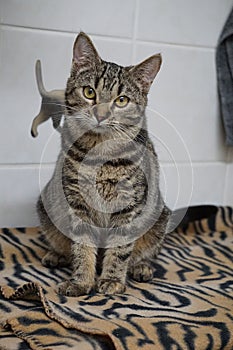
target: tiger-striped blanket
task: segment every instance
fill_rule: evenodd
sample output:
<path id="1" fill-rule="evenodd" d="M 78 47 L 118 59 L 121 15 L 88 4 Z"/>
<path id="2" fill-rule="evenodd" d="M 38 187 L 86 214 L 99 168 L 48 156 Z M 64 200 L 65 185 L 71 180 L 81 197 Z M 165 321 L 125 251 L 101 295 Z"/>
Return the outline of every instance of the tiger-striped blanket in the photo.
<path id="1" fill-rule="evenodd" d="M 117 296 L 105 296 L 97 294 L 73 298 L 57 295 L 54 290 L 57 283 L 68 277 L 70 272 L 68 268 L 48 269 L 41 265 L 41 258 L 45 252 L 46 248 L 38 228 L 1 229 L 0 253 L 0 283 L 1 287 L 0 300 L 0 349 L 15 350 L 37 349 L 56 350 L 74 349 L 87 350 L 101 349 L 112 350 L 135 349 L 150 350 L 168 349 L 173 350 L 195 349 L 200 350 L 233 349 L 233 210 L 229 207 L 218 207 L 217 213 L 207 218 L 187 223 L 167 236 L 165 244 L 155 264 L 156 272 L 152 283 L 137 283 L 130 280 L 125 294 Z"/>

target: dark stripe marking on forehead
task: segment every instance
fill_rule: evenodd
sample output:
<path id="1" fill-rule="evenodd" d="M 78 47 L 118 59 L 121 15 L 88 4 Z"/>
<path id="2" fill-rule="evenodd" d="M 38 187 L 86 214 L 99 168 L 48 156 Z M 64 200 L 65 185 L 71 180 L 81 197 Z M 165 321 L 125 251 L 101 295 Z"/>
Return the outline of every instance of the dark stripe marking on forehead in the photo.
<path id="1" fill-rule="evenodd" d="M 104 70 L 103 70 L 101 75 L 96 83 L 96 87 L 97 87 L 100 81 L 103 80 L 103 89 L 106 89 L 111 91 L 116 83 L 119 82 L 123 68 L 122 67 L 117 65 L 118 64 L 110 63 L 106 62 L 106 65 Z"/>

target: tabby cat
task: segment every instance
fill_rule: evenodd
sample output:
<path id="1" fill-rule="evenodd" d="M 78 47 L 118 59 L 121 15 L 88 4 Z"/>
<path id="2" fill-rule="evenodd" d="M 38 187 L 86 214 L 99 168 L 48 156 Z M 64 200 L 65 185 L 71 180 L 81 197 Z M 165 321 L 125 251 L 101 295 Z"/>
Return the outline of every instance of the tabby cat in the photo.
<path id="1" fill-rule="evenodd" d="M 149 88 L 160 68 L 161 62 L 161 54 L 153 55 L 138 65 L 125 67 L 102 60 L 98 54 L 91 40 L 85 33 L 81 32 L 77 37 L 73 47 L 73 57 L 72 66 L 65 93 L 65 115 L 61 135 L 61 149 L 52 178 L 41 193 L 37 205 L 41 226 L 48 244 L 49 250 L 42 260 L 42 264 L 49 267 L 72 265 L 72 275 L 70 279 L 59 284 L 58 292 L 67 296 L 76 296 L 87 294 L 95 288 L 97 292 L 107 294 L 124 293 L 127 275 L 138 281 L 149 281 L 153 276 L 152 262 L 159 252 L 165 236 L 170 213 L 162 198 L 159 188 L 159 169 L 157 157 L 148 135 L 145 114 Z"/>

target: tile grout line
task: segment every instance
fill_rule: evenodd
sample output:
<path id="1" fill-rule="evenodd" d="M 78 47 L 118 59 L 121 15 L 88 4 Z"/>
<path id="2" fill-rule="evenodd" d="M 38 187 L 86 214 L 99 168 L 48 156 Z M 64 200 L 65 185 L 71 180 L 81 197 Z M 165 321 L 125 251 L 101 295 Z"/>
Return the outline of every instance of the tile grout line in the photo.
<path id="1" fill-rule="evenodd" d="M 136 62 L 136 46 L 137 40 L 136 42 L 137 32 L 138 25 L 139 9 L 139 0 L 135 0 L 134 20 L 133 27 L 132 47 L 132 54 L 131 61 L 132 59 L 132 64 L 135 64 Z"/>
<path id="2" fill-rule="evenodd" d="M 39 28 L 27 26 L 15 25 L 4 23 L 6 24 L 1 24 L 4 29 L 4 27 L 19 30 L 28 31 L 43 32 L 41 33 L 46 32 L 55 34 L 57 33 L 65 36 L 71 34 L 75 36 L 79 31 L 80 30 L 74 31 L 68 30 L 64 30 L 45 28 Z M 131 38 L 126 36 L 126 37 L 117 36 L 111 35 L 107 36 L 107 35 L 93 33 L 91 32 L 86 33 L 92 36 L 92 37 L 105 39 L 106 40 L 112 40 L 112 39 L 116 40 L 120 40 L 120 41 L 129 43 L 131 42 Z"/>
<path id="3" fill-rule="evenodd" d="M 132 38 L 128 37 L 113 36 L 108 36 L 101 34 L 97 34 L 89 32 L 90 35 L 94 38 L 99 38 L 107 40 L 112 40 L 119 41 L 127 43 L 133 43 L 132 58 L 134 60 L 136 44 L 157 45 L 174 47 L 186 49 L 191 49 L 211 51 L 215 51 L 215 46 L 209 46 L 190 44 L 185 44 L 172 42 L 156 41 L 148 40 L 136 39 L 136 32 L 135 32 L 138 20 L 138 14 L 139 0 L 134 0 L 136 1 L 135 6 L 135 14 L 134 23 L 133 36 Z M 5 23 L 0 25 L 2 27 L 19 29 L 27 31 L 28 30 L 40 32 L 57 33 L 64 35 L 72 34 L 73 36 L 78 33 L 74 31 L 67 31 L 55 29 L 44 28 L 24 27 L 26 26 L 14 25 Z"/>
<path id="4" fill-rule="evenodd" d="M 50 163 L 8 163 L 4 163 L 0 164 L 0 171 L 1 169 L 6 170 L 12 170 L 16 169 L 18 170 L 19 168 L 27 170 L 28 169 L 39 169 L 40 167 L 45 168 L 47 168 L 54 167 L 56 163 L 48 162 Z"/>
<path id="5" fill-rule="evenodd" d="M 206 161 L 207 160 L 199 161 L 201 160 L 197 161 L 192 160 L 192 165 L 197 166 L 213 166 L 226 165 L 226 162 L 224 160 L 220 160 Z M 160 164 L 165 165 L 174 165 L 174 163 L 172 162 L 160 160 Z M 176 164 L 183 165 L 190 165 L 190 163 L 186 161 L 182 161 L 176 161 Z"/>
<path id="6" fill-rule="evenodd" d="M 154 44 L 158 45 L 159 44 L 165 46 L 169 46 L 173 47 L 182 48 L 202 50 L 206 50 L 215 51 L 216 48 L 213 46 L 208 46 L 192 44 L 187 44 L 174 42 L 162 41 L 157 40 L 157 41 L 142 39 L 137 39 L 137 42 L 141 44 L 153 45 Z"/>
<path id="7" fill-rule="evenodd" d="M 0 170 L 3 169 L 9 169 L 9 170 L 17 168 L 17 169 L 22 168 L 29 169 L 34 167 L 39 169 L 41 165 L 41 167 L 47 168 L 55 166 L 56 162 L 50 162 L 46 163 L 0 163 Z M 206 161 L 207 160 L 199 161 L 193 161 L 192 159 L 192 165 L 197 166 L 204 166 L 202 165 L 212 166 L 227 165 L 227 164 L 224 160 L 220 160 Z M 162 165 L 169 166 L 174 166 L 174 163 L 172 162 L 160 160 L 160 164 Z M 182 165 L 189 165 L 188 161 L 183 161 L 181 160 L 176 162 L 177 164 Z"/>

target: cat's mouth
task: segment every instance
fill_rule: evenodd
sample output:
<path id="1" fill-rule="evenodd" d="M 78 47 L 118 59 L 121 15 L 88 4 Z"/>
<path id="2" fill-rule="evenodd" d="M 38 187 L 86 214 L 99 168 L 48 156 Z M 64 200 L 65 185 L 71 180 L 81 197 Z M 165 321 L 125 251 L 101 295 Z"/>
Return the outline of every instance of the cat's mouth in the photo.
<path id="1" fill-rule="evenodd" d="M 96 134 L 97 133 L 101 134 L 109 132 L 109 129 L 107 125 L 108 124 L 98 123 L 94 126 L 93 130 Z"/>

